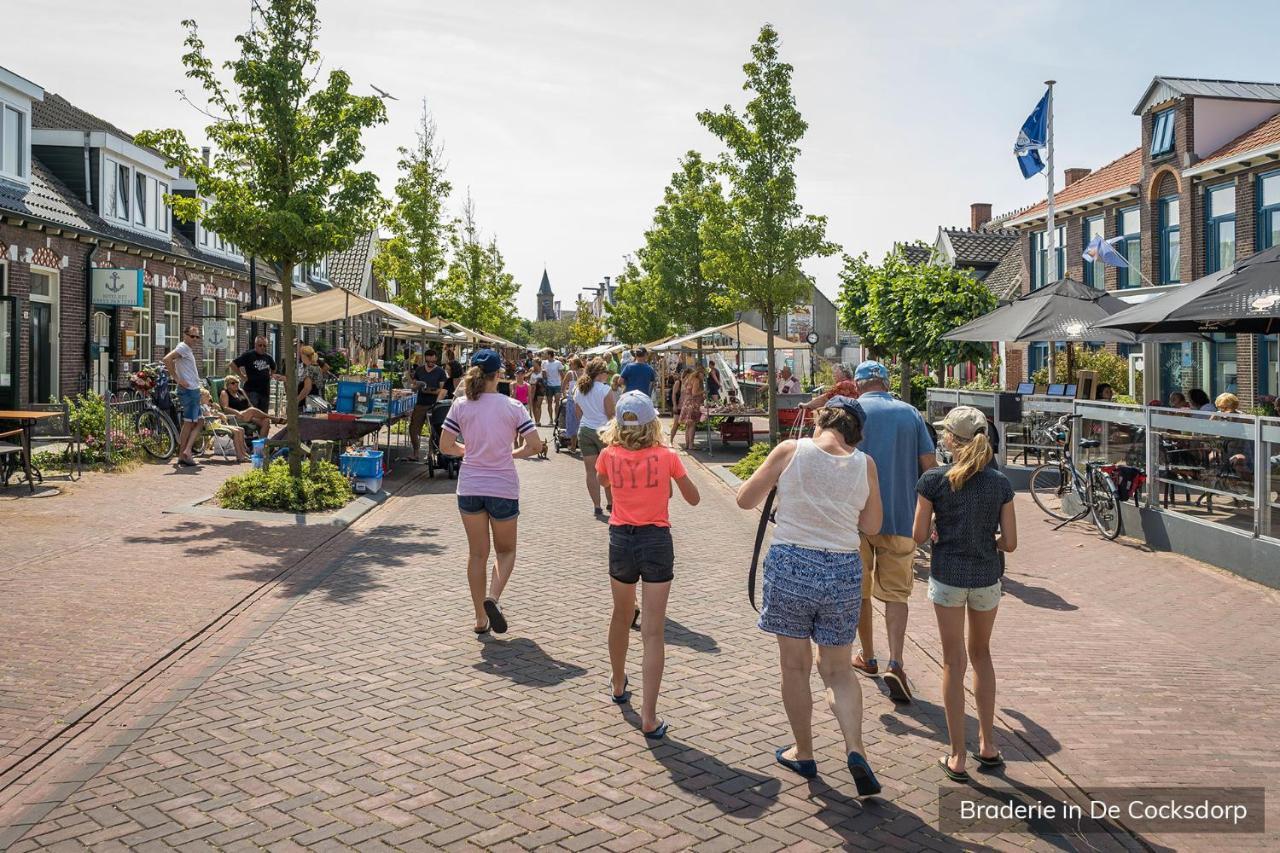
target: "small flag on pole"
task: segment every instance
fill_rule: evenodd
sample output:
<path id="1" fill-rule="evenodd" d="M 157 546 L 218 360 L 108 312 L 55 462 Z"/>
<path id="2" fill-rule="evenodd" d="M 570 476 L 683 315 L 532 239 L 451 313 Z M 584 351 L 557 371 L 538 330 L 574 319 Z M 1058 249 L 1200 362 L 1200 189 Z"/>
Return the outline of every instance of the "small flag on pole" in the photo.
<path id="1" fill-rule="evenodd" d="M 1095 235 L 1082 254 L 1083 259 L 1091 263 L 1099 261 L 1112 266 L 1128 268 L 1128 264 L 1126 258 L 1116 250 L 1112 242 L 1104 239 L 1099 235 Z M 1118 240 L 1124 238 L 1113 238 Z"/>
<path id="2" fill-rule="evenodd" d="M 1039 152 L 1047 147 L 1047 134 L 1048 94 L 1047 91 L 1020 129 L 1013 149 L 1024 178 L 1029 178 L 1045 169 Z"/>

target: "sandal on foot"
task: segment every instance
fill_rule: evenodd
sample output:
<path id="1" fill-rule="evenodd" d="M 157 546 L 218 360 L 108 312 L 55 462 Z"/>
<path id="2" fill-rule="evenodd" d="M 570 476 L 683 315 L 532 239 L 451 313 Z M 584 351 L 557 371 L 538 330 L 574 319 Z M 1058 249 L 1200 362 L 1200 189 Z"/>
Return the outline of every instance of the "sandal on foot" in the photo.
<path id="1" fill-rule="evenodd" d="M 485 612 L 490 621 L 491 626 L 494 632 L 500 634 L 506 633 L 508 626 L 503 614 L 495 600 L 486 598 L 483 604 Z"/>
<path id="2" fill-rule="evenodd" d="M 634 629 L 638 627 L 641 612 L 640 608 L 635 608 L 633 618 L 631 625 L 631 628 Z"/>
<path id="3" fill-rule="evenodd" d="M 486 625 L 482 628 L 472 628 L 477 637 L 490 633 L 491 629 L 490 623 L 486 622 Z"/>
<path id="4" fill-rule="evenodd" d="M 1004 761 L 1001 753 L 998 752 L 996 755 L 991 757 L 982 755 L 976 751 L 970 753 L 970 755 L 981 767 L 988 769 L 996 768 L 1004 766 Z"/>
<path id="5" fill-rule="evenodd" d="M 658 740 L 662 739 L 666 736 L 668 729 L 668 723 L 664 719 L 656 728 L 651 731 L 641 731 L 645 738 L 649 740 Z"/>
<path id="6" fill-rule="evenodd" d="M 947 757 L 938 758 L 938 764 L 943 770 L 945 774 L 951 781 L 959 783 L 966 783 L 971 781 L 970 777 L 966 771 L 956 771 L 950 768 Z"/>
<path id="7" fill-rule="evenodd" d="M 879 794 L 882 788 L 865 757 L 857 752 L 849 752 L 847 760 L 847 764 L 853 778 L 859 796 L 868 796 Z"/>
<path id="8" fill-rule="evenodd" d="M 610 683 L 610 695 L 614 704 L 619 705 L 623 705 L 629 703 L 632 694 L 628 688 L 629 682 L 629 678 L 624 675 L 624 684 L 622 694 L 614 694 L 612 688 L 612 683 Z"/>
<path id="9" fill-rule="evenodd" d="M 775 756 L 777 763 L 808 779 L 816 778 L 818 773 L 816 761 L 812 759 L 807 760 L 789 759 L 784 756 L 784 752 L 788 749 L 787 747 L 779 748 L 775 751 Z"/>

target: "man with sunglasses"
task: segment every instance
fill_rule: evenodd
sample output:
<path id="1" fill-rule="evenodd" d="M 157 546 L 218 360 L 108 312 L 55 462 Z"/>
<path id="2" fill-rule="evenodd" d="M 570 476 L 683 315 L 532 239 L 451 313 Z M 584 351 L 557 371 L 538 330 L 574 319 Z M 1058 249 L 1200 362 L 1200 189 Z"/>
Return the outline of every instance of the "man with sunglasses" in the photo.
<path id="1" fill-rule="evenodd" d="M 183 340 L 161 360 L 178 386 L 178 398 L 182 421 L 179 442 L 178 464 L 186 468 L 198 465 L 193 456 L 193 446 L 200 429 L 201 412 L 200 393 L 201 383 L 196 359 L 192 347 L 199 344 L 202 336 L 198 325 L 190 325 L 184 328 Z"/>

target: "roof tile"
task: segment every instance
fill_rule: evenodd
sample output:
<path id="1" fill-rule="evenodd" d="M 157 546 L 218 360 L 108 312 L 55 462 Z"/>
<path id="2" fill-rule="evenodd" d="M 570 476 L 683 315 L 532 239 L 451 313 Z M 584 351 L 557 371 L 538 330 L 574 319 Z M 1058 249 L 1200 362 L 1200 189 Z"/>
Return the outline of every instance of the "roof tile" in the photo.
<path id="1" fill-rule="evenodd" d="M 1280 113 L 1239 135 L 1195 165 L 1199 166 L 1208 165 L 1222 161 L 1229 161 L 1253 151 L 1280 143 Z"/>
<path id="2" fill-rule="evenodd" d="M 1076 202 L 1095 196 L 1132 186 L 1140 181 L 1143 162 L 1142 149 L 1139 147 L 1083 177 L 1055 194 L 1055 207 L 1066 207 Z M 1017 215 L 1016 219 L 1023 219 L 1035 216 L 1046 211 L 1048 202 L 1043 200 Z"/>

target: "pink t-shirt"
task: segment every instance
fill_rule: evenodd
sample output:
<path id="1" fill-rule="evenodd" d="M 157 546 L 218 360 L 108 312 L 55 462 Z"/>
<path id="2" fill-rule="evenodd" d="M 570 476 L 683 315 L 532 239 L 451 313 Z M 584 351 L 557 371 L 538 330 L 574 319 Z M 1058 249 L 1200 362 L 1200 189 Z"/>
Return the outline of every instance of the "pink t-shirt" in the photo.
<path id="1" fill-rule="evenodd" d="M 519 481 L 512 453 L 515 437 L 537 431 L 524 405 L 512 398 L 496 392 L 482 394 L 475 400 L 460 396 L 455 400 L 442 427 L 458 437 L 465 450 L 458 478 L 457 494 L 461 496 L 482 496 L 519 500 Z"/>
<path id="2" fill-rule="evenodd" d="M 672 481 L 688 475 L 683 462 L 671 447 L 657 446 L 633 451 L 616 445 L 607 447 L 599 454 L 596 465 L 597 473 L 607 479 L 612 489 L 614 507 L 610 519 L 610 525 L 646 525 L 670 527 L 668 506 L 672 491 Z"/>
<path id="3" fill-rule="evenodd" d="M 527 405 L 529 401 L 530 389 L 531 386 L 527 383 L 521 385 L 516 383 L 513 387 L 514 398 L 519 402 Z"/>

